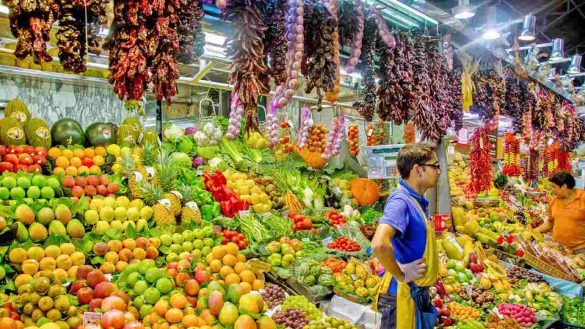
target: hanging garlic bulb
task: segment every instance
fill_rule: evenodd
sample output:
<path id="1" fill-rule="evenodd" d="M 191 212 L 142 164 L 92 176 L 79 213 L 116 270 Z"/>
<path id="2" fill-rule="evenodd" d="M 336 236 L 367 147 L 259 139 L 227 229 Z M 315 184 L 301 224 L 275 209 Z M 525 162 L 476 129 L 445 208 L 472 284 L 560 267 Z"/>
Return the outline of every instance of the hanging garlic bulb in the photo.
<path id="1" fill-rule="evenodd" d="M 242 121 L 243 112 L 243 108 L 238 98 L 234 96 L 231 101 L 230 108 L 230 112 L 227 131 L 225 136 L 230 139 L 233 139 L 240 134 L 240 125 Z"/>
<path id="2" fill-rule="evenodd" d="M 301 117 L 298 137 L 297 140 L 297 145 L 299 149 L 303 149 L 305 145 L 308 137 L 308 132 L 309 128 L 312 124 L 312 121 L 310 115 L 310 110 L 308 106 L 307 105 L 303 105 L 301 112 Z"/>

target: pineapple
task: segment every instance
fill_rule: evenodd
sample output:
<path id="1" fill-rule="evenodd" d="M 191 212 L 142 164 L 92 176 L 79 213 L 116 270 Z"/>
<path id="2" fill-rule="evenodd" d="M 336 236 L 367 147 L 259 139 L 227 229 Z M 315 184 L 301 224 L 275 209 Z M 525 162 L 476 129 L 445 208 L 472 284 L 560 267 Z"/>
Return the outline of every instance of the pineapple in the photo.
<path id="1" fill-rule="evenodd" d="M 162 188 L 158 185 L 148 181 L 142 181 L 140 184 L 140 189 L 141 195 L 145 203 L 152 207 L 153 211 L 153 215 L 155 223 L 158 226 L 165 224 L 176 224 L 175 218 L 174 214 L 170 210 L 169 200 L 164 199 L 164 194 Z"/>
<path id="2" fill-rule="evenodd" d="M 127 179 L 127 185 L 131 195 L 134 199 L 140 197 L 140 187 L 137 185 L 146 177 L 143 173 L 137 174 L 137 169 L 132 153 L 128 152 L 122 152 L 120 159 L 120 171 Z"/>
<path id="3" fill-rule="evenodd" d="M 157 145 L 152 143 L 147 143 L 142 147 L 141 154 L 141 166 L 138 166 L 137 169 L 145 178 L 151 181 L 155 184 L 158 184 L 159 180 L 158 178 L 159 176 L 155 167 L 157 163 L 160 159 L 159 158 L 160 153 Z"/>
<path id="4" fill-rule="evenodd" d="M 156 167 L 159 181 L 161 187 L 165 193 L 164 197 L 170 201 L 171 205 L 171 210 L 174 215 L 177 216 L 181 214 L 181 198 L 180 194 L 175 191 L 177 184 L 177 169 L 174 162 L 171 159 L 168 152 L 164 149 L 160 151 L 159 160 Z"/>
<path id="5" fill-rule="evenodd" d="M 179 188 L 179 192 L 180 192 L 183 198 L 183 207 L 180 215 L 181 223 L 186 223 L 194 221 L 198 224 L 201 224 L 201 214 L 197 205 L 194 200 L 194 192 L 192 187 L 184 185 Z"/>

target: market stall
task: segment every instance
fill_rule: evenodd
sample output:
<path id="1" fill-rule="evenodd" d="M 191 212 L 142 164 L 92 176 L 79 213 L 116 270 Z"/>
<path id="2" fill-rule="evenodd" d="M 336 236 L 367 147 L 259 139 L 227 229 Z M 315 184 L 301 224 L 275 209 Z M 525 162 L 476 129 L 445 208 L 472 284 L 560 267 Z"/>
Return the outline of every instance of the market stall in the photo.
<path id="1" fill-rule="evenodd" d="M 438 279 L 430 291 L 441 328 L 532 328 L 585 324 L 581 285 L 585 282 L 585 258 L 533 230 L 547 219 L 552 187 L 545 177 L 560 170 L 573 170 L 585 135 L 585 125 L 579 114 L 579 94 L 573 89 L 551 85 L 532 64 L 521 59 L 523 49 L 514 47 L 505 58 L 490 55 L 491 48 L 466 52 L 450 40 L 460 24 L 446 23 L 448 15 L 430 4 L 409 6 L 399 1 L 321 0 L 41 1 L 3 1 L 0 9 L 0 104 L 3 108 L 0 129 L 0 329 L 147 329 L 209 328 L 262 329 L 380 328 L 382 316 L 372 307 L 380 288 L 383 271 L 370 246 L 386 200 L 399 181 L 396 159 L 404 144 L 419 142 L 436 144 L 442 173 L 437 187 L 428 194 L 439 254 Z"/>

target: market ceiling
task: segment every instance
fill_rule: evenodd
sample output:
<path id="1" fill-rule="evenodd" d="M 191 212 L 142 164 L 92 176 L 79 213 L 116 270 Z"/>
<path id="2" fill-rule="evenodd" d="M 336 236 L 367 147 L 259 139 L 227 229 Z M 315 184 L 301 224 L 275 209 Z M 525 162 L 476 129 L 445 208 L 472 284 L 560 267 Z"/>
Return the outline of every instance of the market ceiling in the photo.
<path id="1" fill-rule="evenodd" d="M 469 27 L 476 27 L 484 24 L 486 8 L 491 5 L 496 5 L 498 9 L 497 21 L 500 23 L 520 20 L 526 15 L 531 13 L 536 16 L 536 43 L 550 42 L 556 38 L 563 38 L 565 45 L 565 53 L 567 57 L 576 54 L 585 55 L 585 14 L 585 0 L 497 0 L 493 1 L 477 0 L 470 0 L 470 6 L 477 8 L 477 13 L 473 18 L 464 23 Z M 458 0 L 426 0 L 426 2 L 436 6 L 448 12 L 458 4 Z M 508 42 L 513 43 L 513 38 L 520 33 L 523 24 L 519 23 L 509 27 Z M 408 0 L 414 2 L 418 0 Z"/>

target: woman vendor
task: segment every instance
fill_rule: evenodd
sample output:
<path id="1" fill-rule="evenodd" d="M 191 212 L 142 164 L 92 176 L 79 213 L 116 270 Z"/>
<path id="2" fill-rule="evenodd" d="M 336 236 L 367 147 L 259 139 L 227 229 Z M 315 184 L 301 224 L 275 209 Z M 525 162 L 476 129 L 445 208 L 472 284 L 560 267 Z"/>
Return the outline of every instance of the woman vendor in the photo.
<path id="1" fill-rule="evenodd" d="M 561 244 L 570 251 L 574 253 L 585 253 L 585 191 L 575 188 L 575 179 L 568 171 L 559 171 L 552 174 L 548 179 L 552 184 L 552 192 L 554 197 L 550 204 L 548 212 L 549 213 L 548 220 L 534 230 L 541 233 L 549 232 L 552 228 L 552 236 L 553 240 Z"/>

